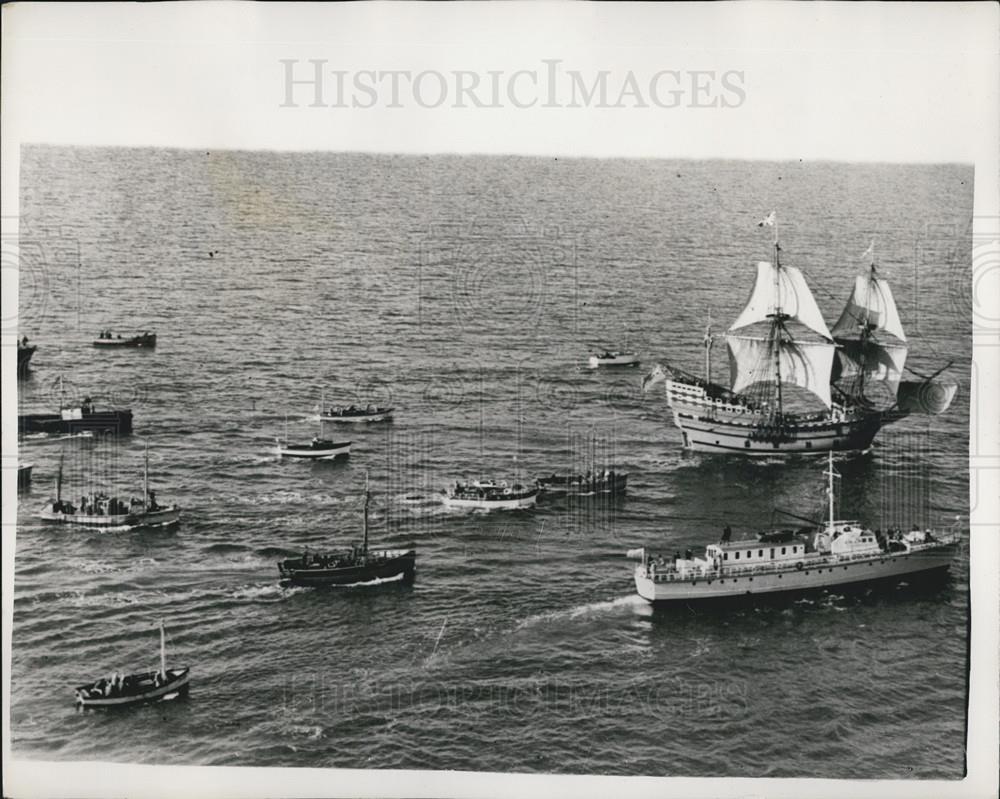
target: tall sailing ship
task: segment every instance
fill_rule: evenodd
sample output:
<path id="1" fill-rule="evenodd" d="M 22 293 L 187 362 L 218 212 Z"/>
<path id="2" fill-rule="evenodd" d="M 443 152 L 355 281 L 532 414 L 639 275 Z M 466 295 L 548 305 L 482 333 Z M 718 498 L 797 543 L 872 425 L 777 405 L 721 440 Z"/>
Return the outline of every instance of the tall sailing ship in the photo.
<path id="1" fill-rule="evenodd" d="M 705 374 L 703 379 L 674 366 L 658 364 L 643 381 L 644 390 L 664 381 L 666 397 L 686 450 L 759 456 L 867 450 L 882 426 L 917 412 L 936 414 L 946 411 L 958 390 L 954 382 L 934 379 L 951 363 L 926 378 L 910 370 L 920 380 L 902 380 L 909 348 L 889 283 L 877 273 L 873 244 L 865 254 L 872 257 L 866 273 L 856 277 L 853 292 L 831 333 L 800 269 L 782 264 L 774 212 L 758 224 L 774 227 L 773 262 L 758 262 L 755 282 L 747 304 L 725 334 L 730 366 L 729 387 L 712 382 L 711 352 L 714 341 L 710 322 L 704 338 Z M 818 410 L 801 409 L 803 397 L 812 398 Z M 793 398 L 789 396 L 789 385 L 806 391 Z"/>

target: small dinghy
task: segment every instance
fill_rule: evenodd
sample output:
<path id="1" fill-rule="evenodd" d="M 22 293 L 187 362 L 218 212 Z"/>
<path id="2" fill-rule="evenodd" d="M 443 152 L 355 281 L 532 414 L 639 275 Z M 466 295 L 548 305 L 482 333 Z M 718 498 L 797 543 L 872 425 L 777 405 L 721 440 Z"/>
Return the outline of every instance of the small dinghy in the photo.
<path id="1" fill-rule="evenodd" d="M 331 440 L 314 437 L 311 442 L 304 444 L 289 444 L 286 438 L 284 442 L 276 438 L 277 454 L 283 458 L 291 458 L 321 460 L 330 460 L 350 453 L 351 442 L 335 442 Z"/>
<path id="2" fill-rule="evenodd" d="M 553 475 L 537 479 L 537 484 L 543 493 L 585 497 L 600 494 L 618 494 L 625 493 L 627 484 L 628 474 L 617 472 L 612 469 L 601 472 L 589 471 L 585 474 L 567 475 Z"/>
<path id="3" fill-rule="evenodd" d="M 186 695 L 189 690 L 190 667 L 167 669 L 165 661 L 165 631 L 161 620 L 160 627 L 160 670 L 124 675 L 117 673 L 75 688 L 75 700 L 79 708 L 119 707 L 160 701 Z"/>
<path id="4" fill-rule="evenodd" d="M 588 367 L 591 369 L 596 369 L 608 367 L 635 367 L 639 366 L 640 362 L 638 355 L 634 352 L 618 351 L 610 351 L 606 350 L 602 353 L 598 354 L 591 354 L 588 361 Z"/>
<path id="5" fill-rule="evenodd" d="M 363 512 L 363 543 L 346 550 L 318 553 L 304 552 L 300 558 L 289 558 L 279 562 L 278 567 L 282 584 L 310 587 L 376 585 L 383 582 L 398 581 L 408 584 L 414 582 L 416 553 L 414 549 L 370 549 L 368 538 L 368 511 L 370 496 L 366 472 Z"/>
<path id="6" fill-rule="evenodd" d="M 348 406 L 337 406 L 319 410 L 319 420 L 324 422 L 343 423 L 360 423 L 388 421 L 392 419 L 393 407 L 383 407 L 370 404 L 363 408 L 352 405 Z"/>
<path id="7" fill-rule="evenodd" d="M 511 485 L 506 481 L 489 480 L 466 483 L 457 482 L 453 490 L 442 492 L 444 505 L 451 508 L 471 508 L 492 510 L 497 509 L 516 509 L 529 507 L 535 504 L 539 490 L 537 486 L 527 486 L 517 483 Z"/>
<path id="8" fill-rule="evenodd" d="M 147 331 L 133 336 L 123 337 L 119 334 L 113 336 L 111 330 L 102 330 L 99 334 L 98 338 L 92 341 L 94 347 L 109 349 L 118 348 L 155 348 L 157 339 L 156 334 Z"/>

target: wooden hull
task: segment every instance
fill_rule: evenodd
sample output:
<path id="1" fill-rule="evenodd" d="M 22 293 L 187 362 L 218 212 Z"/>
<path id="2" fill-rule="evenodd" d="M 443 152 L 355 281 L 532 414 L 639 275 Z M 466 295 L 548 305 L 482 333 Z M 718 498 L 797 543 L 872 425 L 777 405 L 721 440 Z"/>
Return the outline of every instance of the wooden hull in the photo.
<path id="1" fill-rule="evenodd" d="M 156 344 L 156 334 L 152 334 L 148 336 L 139 336 L 127 338 L 97 339 L 92 341 L 93 347 L 101 349 L 138 348 L 155 348 Z"/>
<path id="2" fill-rule="evenodd" d="M 368 563 L 336 568 L 302 568 L 288 567 L 286 562 L 279 564 L 279 571 L 284 583 L 306 587 L 340 586 L 347 587 L 400 579 L 405 583 L 412 583 L 415 578 L 415 550 L 373 552 L 373 557 Z M 378 557 L 383 553 L 387 557 Z"/>
<path id="3" fill-rule="evenodd" d="M 190 687 L 190 669 L 185 667 L 180 669 L 171 669 L 167 670 L 168 680 L 160 686 L 155 686 L 153 681 L 155 672 L 133 675 L 127 679 L 135 684 L 118 693 L 112 691 L 106 694 L 101 690 L 100 682 L 76 688 L 76 702 L 79 708 L 116 708 L 156 702 L 169 698 L 187 695 Z"/>
<path id="4" fill-rule="evenodd" d="M 17 368 L 19 372 L 26 370 L 37 348 L 35 345 L 24 346 L 18 345 L 17 350 Z"/>
<path id="5" fill-rule="evenodd" d="M 307 445 L 278 445 L 277 450 L 278 455 L 283 458 L 288 458 L 310 460 L 328 460 L 350 454 L 351 442 L 324 448 Z"/>
<path id="6" fill-rule="evenodd" d="M 540 492 L 545 495 L 574 496 L 584 497 L 602 494 L 617 494 L 626 492 L 628 474 L 616 474 L 613 480 L 586 480 L 580 481 L 568 479 L 560 479 L 542 478 L 538 480 Z"/>
<path id="7" fill-rule="evenodd" d="M 923 548 L 909 552 L 883 553 L 879 556 L 839 560 L 835 558 L 803 559 L 801 568 L 785 567 L 765 572 L 755 571 L 725 570 L 720 574 L 712 574 L 684 579 L 672 579 L 665 575 L 657 576 L 642 564 L 635 569 L 634 577 L 637 593 L 649 602 L 662 603 L 728 599 L 753 595 L 773 595 L 821 589 L 832 589 L 878 581 L 892 581 L 948 569 L 957 551 L 958 544 L 953 542 Z"/>
<path id="8" fill-rule="evenodd" d="M 870 448 L 873 440 L 883 424 L 883 414 L 876 411 L 864 414 L 856 412 L 843 414 L 839 417 L 829 413 L 806 417 L 788 417 L 780 427 L 775 426 L 759 411 L 733 402 L 711 399 L 693 392 L 690 386 L 667 381 L 667 399 L 672 411 L 674 423 L 681 431 L 685 450 L 759 457 L 769 457 L 793 454 L 825 454 L 830 451 L 864 451 Z"/>
<path id="9" fill-rule="evenodd" d="M 531 507 L 536 504 L 538 492 L 536 489 L 533 493 L 515 498 L 505 499 L 465 498 L 445 495 L 442 501 L 445 506 L 450 508 L 467 509 L 500 510 L 507 510 Z"/>
<path id="10" fill-rule="evenodd" d="M 319 419 L 324 422 L 333 423 L 371 423 L 391 420 L 393 411 L 390 409 L 384 411 L 370 414 L 345 416 L 320 414 Z"/>
<path id="11" fill-rule="evenodd" d="M 637 354 L 624 354 L 610 358 L 601 358 L 597 356 L 590 356 L 588 360 L 588 368 L 595 369 L 610 367 L 637 367 L 641 363 Z"/>
<path id="12" fill-rule="evenodd" d="M 75 434 L 83 432 L 98 432 L 121 436 L 126 436 L 132 433 L 133 420 L 132 411 L 127 409 L 112 411 L 95 411 L 76 418 L 64 419 L 61 414 L 23 414 L 18 417 L 19 434 L 37 433 L 54 434 Z"/>
<path id="13" fill-rule="evenodd" d="M 48 507 L 38 514 L 38 518 L 46 521 L 84 527 L 99 528 L 126 527 L 143 527 L 166 526 L 178 523 L 180 519 L 180 510 L 174 506 L 145 513 L 105 515 L 87 515 L 78 513 L 68 514 L 57 512 Z"/>

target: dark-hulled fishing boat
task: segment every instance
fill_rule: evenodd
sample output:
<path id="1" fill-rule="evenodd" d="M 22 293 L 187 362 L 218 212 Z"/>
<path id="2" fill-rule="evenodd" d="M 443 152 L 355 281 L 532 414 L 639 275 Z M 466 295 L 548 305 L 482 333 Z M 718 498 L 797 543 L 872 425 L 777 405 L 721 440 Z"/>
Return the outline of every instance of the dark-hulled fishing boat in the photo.
<path id="1" fill-rule="evenodd" d="M 346 550 L 318 553 L 312 553 L 307 549 L 301 557 L 285 559 L 277 564 L 282 583 L 309 587 L 370 585 L 390 581 L 414 582 L 416 549 L 369 549 L 368 512 L 370 494 L 366 475 L 363 512 L 363 542 Z"/>
<path id="2" fill-rule="evenodd" d="M 626 491 L 628 474 L 616 472 L 612 469 L 601 472 L 589 471 L 585 474 L 567 475 L 552 475 L 539 478 L 537 482 L 539 489 L 545 494 L 553 494 L 573 496 L 590 496 L 600 494 L 620 494 Z"/>
<path id="3" fill-rule="evenodd" d="M 57 413 L 32 413 L 18 415 L 18 434 L 42 433 L 49 435 L 89 433 L 105 433 L 117 436 L 126 436 L 132 434 L 133 418 L 131 409 L 117 409 L 99 410 L 95 408 L 90 398 L 86 397 L 80 405 L 64 407 Z"/>
<path id="4" fill-rule="evenodd" d="M 165 632 L 161 621 L 160 626 L 160 670 L 123 675 L 117 673 L 75 688 L 76 705 L 80 708 L 113 708 L 160 701 L 187 695 L 189 689 L 190 667 L 167 669 L 165 659 Z"/>
<path id="5" fill-rule="evenodd" d="M 29 345 L 26 336 L 17 342 L 17 368 L 18 374 L 22 374 L 26 372 L 29 364 L 37 348 L 36 345 Z"/>
<path id="6" fill-rule="evenodd" d="M 113 336 L 110 330 L 102 330 L 97 339 L 92 340 L 93 346 L 102 349 L 129 348 L 155 348 L 157 340 L 156 334 L 148 331 L 133 336 L 123 337 L 119 334 Z"/>

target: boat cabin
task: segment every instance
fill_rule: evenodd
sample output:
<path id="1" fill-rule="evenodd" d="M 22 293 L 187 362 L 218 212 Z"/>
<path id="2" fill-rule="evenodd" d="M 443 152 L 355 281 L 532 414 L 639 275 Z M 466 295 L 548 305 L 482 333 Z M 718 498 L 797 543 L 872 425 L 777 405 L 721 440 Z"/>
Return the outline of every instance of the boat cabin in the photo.
<path id="1" fill-rule="evenodd" d="M 706 546 L 706 556 L 726 567 L 752 566 L 767 563 L 799 560 L 806 554 L 807 546 L 805 541 L 796 537 L 786 540 L 772 541 L 749 540 L 722 542 Z"/>
<path id="2" fill-rule="evenodd" d="M 836 520 L 826 524 L 823 530 L 816 534 L 814 544 L 817 551 L 837 555 L 879 554 L 883 550 L 875 533 L 854 520 Z"/>

